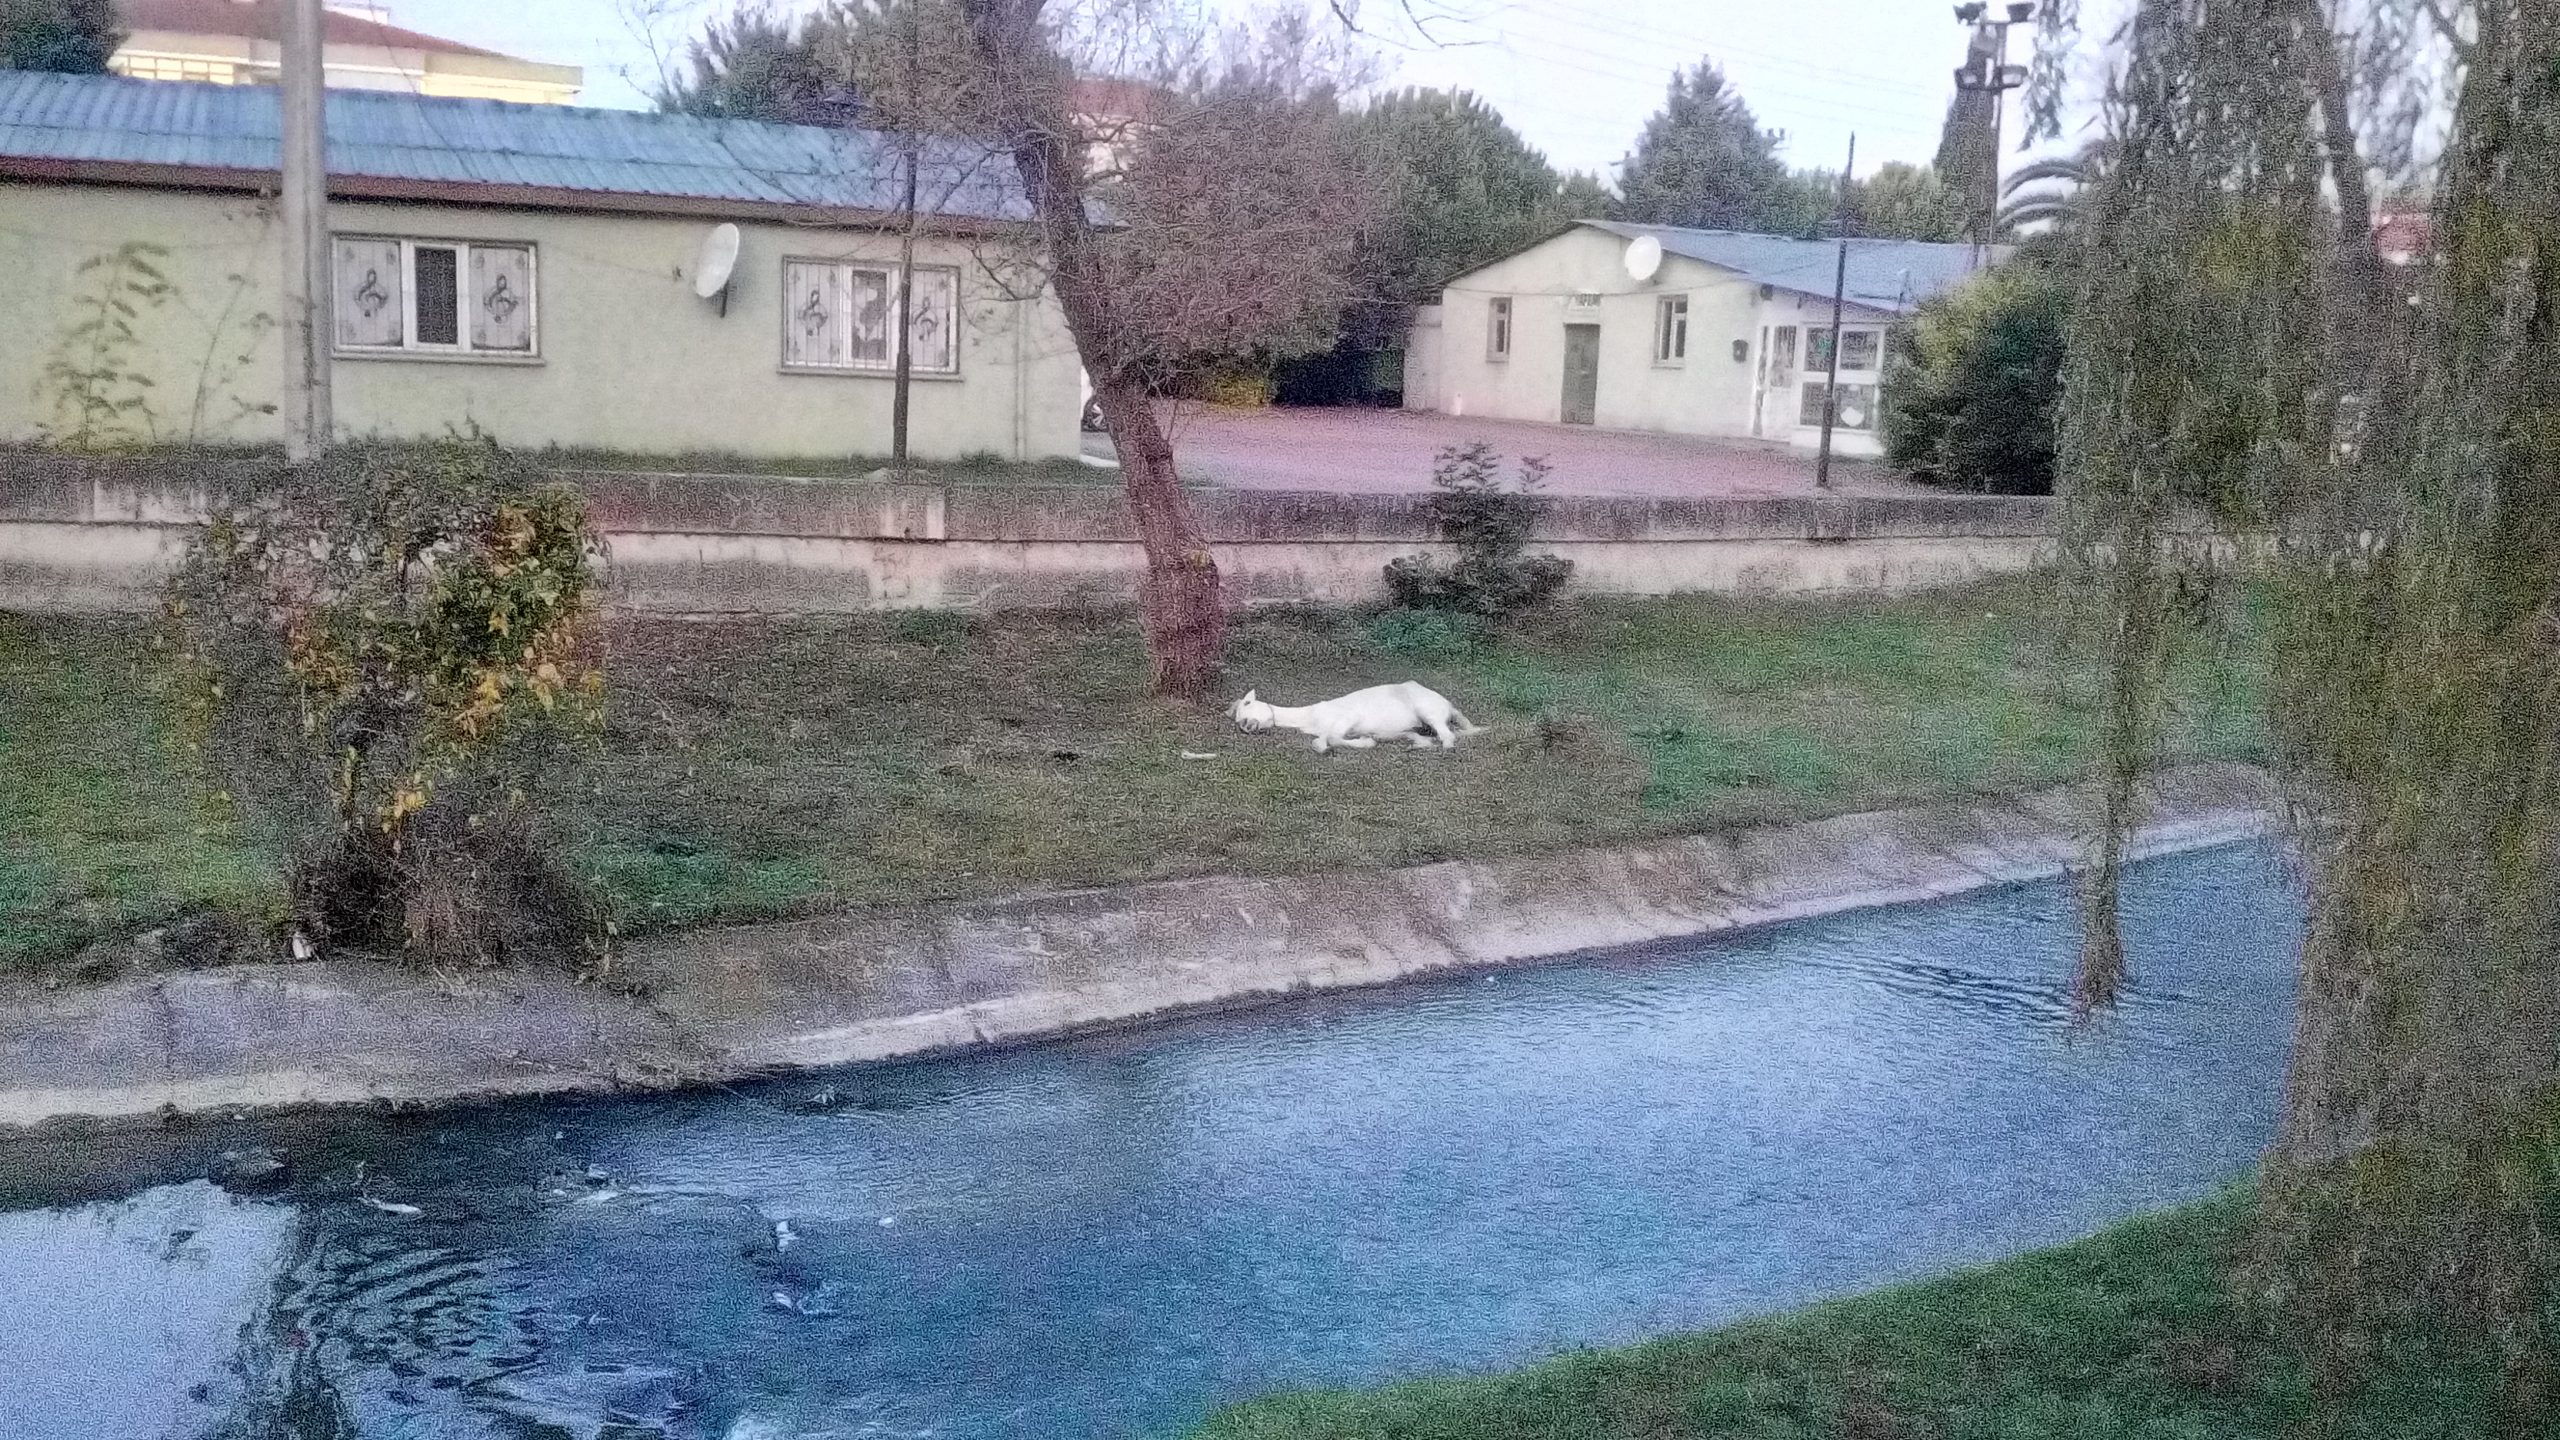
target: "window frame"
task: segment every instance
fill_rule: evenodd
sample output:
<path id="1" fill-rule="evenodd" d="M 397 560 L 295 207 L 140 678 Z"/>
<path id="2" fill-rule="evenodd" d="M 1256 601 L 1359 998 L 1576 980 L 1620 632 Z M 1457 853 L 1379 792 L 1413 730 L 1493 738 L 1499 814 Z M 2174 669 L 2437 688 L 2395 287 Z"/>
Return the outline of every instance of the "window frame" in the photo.
<path id="1" fill-rule="evenodd" d="M 1840 419 L 1836 411 L 1832 413 L 1835 430 L 1858 434 L 1878 434 L 1882 385 L 1870 372 L 1842 372 L 1840 388 L 1867 392 L 1864 397 L 1867 402 L 1862 423 L 1853 424 Z M 1822 424 L 1823 407 L 1816 400 L 1827 390 L 1827 381 L 1809 373 L 1798 387 L 1798 429 L 1819 430 Z M 1807 420 L 1803 418 L 1807 408 L 1812 408 L 1815 418 Z M 1852 373 L 1863 377 L 1855 379 L 1848 378 Z"/>
<path id="2" fill-rule="evenodd" d="M 1838 371 L 1842 377 L 1880 376 L 1885 354 L 1885 326 L 1870 324 L 1852 324 L 1844 321 L 1837 329 L 1844 335 L 1871 337 L 1874 345 L 1874 363 L 1863 366 L 1849 365 L 1844 351 Z M 1828 373 L 1828 363 L 1815 363 L 1816 343 L 1836 344 L 1830 325 L 1804 326 L 1804 363 L 1800 372 L 1807 379 Z"/>
<path id="3" fill-rule="evenodd" d="M 539 245 L 531 240 L 466 239 L 427 235 L 399 235 L 365 231 L 329 232 L 331 296 L 336 295 L 336 247 L 340 240 L 392 244 L 399 246 L 401 339 L 399 345 L 354 345 L 341 340 L 336 315 L 330 317 L 331 354 L 335 358 L 441 360 L 489 364 L 532 364 L 542 362 L 541 266 Z M 474 346 L 469 302 L 473 250 L 521 250 L 527 257 L 527 347 L 520 350 Z M 420 248 L 451 250 L 455 256 L 455 342 L 448 344 L 418 340 L 416 254 Z"/>
<path id="4" fill-rule="evenodd" d="M 1488 362 L 1505 362 L 1511 357 L 1516 320 L 1516 308 L 1513 296 L 1503 295 L 1488 298 L 1486 356 Z"/>
<path id="5" fill-rule="evenodd" d="M 1656 307 L 1653 364 L 1661 368 L 1678 368 L 1685 365 L 1690 319 L 1690 297 L 1684 293 L 1659 296 Z"/>
<path id="6" fill-rule="evenodd" d="M 781 256 L 777 270 L 777 369 L 786 374 L 848 377 L 895 378 L 901 350 L 909 339 L 897 322 L 901 268 L 897 261 L 800 253 Z M 791 360 L 794 311 L 790 276 L 798 266 L 820 267 L 833 271 L 869 271 L 882 276 L 888 343 L 884 357 L 876 362 L 817 363 Z M 963 378 L 961 332 L 963 267 L 957 265 L 915 264 L 910 268 L 917 278 L 930 273 L 950 276 L 951 296 L 947 308 L 949 365 L 941 367 L 913 364 L 909 374 L 917 379 L 956 380 Z"/>

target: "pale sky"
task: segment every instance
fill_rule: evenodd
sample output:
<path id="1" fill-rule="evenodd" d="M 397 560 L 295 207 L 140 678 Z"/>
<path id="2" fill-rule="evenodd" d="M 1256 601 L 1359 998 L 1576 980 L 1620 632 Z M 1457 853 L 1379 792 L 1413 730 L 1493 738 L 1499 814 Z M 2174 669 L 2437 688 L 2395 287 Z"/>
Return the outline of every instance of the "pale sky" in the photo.
<path id="1" fill-rule="evenodd" d="M 1433 27 L 1443 44 L 1424 43 L 1400 26 L 1375 24 L 1390 83 L 1469 88 L 1488 100 L 1559 168 L 1609 172 L 1660 103 L 1673 70 L 1712 55 L 1766 126 L 1786 132 L 1785 158 L 1793 165 L 1837 167 L 1854 130 L 1861 174 L 1888 160 L 1929 161 L 1967 34 L 1940 0 L 1431 0 L 1459 18 Z M 585 67 L 585 105 L 641 106 L 657 65 L 629 18 L 634 4 L 691 5 L 697 15 L 726 7 L 726 0 L 391 0 L 391 19 L 398 24 L 527 58 Z M 2086 0 L 2088 53 L 2121 0 Z M 2012 37 L 2012 60 L 2024 62 L 2032 45 L 2027 26 Z M 1384 22 L 1395 0 L 1364 0 L 1372 21 Z M 2014 93 L 2006 137 L 2013 152 L 2019 127 Z M 678 25 L 664 31 L 673 42 L 692 27 Z"/>

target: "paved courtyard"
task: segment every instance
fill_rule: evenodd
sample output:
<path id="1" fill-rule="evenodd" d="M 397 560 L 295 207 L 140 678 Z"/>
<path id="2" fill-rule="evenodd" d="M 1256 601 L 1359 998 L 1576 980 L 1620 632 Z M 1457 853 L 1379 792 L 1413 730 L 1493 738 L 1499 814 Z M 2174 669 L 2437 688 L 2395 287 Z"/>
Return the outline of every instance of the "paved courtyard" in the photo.
<path id="1" fill-rule="evenodd" d="M 1815 492 L 1812 453 L 1767 442 L 1713 439 L 1551 424 L 1356 408 L 1231 408 L 1182 405 L 1170 413 L 1178 464 L 1186 477 L 1227 487 L 1374 493 L 1427 489 L 1434 456 L 1444 446 L 1480 439 L 1492 444 L 1509 466 L 1525 455 L 1544 455 L 1554 464 L 1549 491 L 1562 495 L 1675 496 L 1782 495 Z M 1834 461 L 1834 488 L 1857 493 L 1911 493 L 1918 489 L 1872 461 Z M 1111 452 L 1107 436 L 1087 436 L 1089 452 L 1107 457 Z"/>

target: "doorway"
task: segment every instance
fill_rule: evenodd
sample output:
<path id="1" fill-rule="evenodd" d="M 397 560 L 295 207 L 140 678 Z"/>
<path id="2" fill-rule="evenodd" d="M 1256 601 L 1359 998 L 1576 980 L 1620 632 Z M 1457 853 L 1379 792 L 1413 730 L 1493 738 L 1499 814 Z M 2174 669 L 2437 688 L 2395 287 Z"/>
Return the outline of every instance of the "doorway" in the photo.
<path id="1" fill-rule="evenodd" d="M 1600 330 L 1599 325 L 1567 324 L 1565 330 L 1561 421 L 1570 424 L 1592 425 L 1596 423 L 1596 399 Z"/>

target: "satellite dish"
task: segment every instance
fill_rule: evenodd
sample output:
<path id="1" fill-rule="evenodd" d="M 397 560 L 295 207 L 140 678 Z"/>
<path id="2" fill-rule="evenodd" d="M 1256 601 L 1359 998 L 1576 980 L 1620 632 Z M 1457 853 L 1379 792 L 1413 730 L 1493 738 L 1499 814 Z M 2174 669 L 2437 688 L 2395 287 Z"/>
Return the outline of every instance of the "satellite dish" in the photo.
<path id="1" fill-rule="evenodd" d="M 1656 237 L 1640 236 L 1629 244 L 1624 255 L 1625 270 L 1632 279 L 1641 282 L 1651 280 L 1659 270 L 1663 256 L 1662 245 Z"/>
<path id="2" fill-rule="evenodd" d="M 694 288 L 698 296 L 703 299 L 722 298 L 724 315 L 726 290 L 733 275 L 741 244 L 740 232 L 735 224 L 723 223 L 712 228 L 705 237 L 697 260 Z"/>

